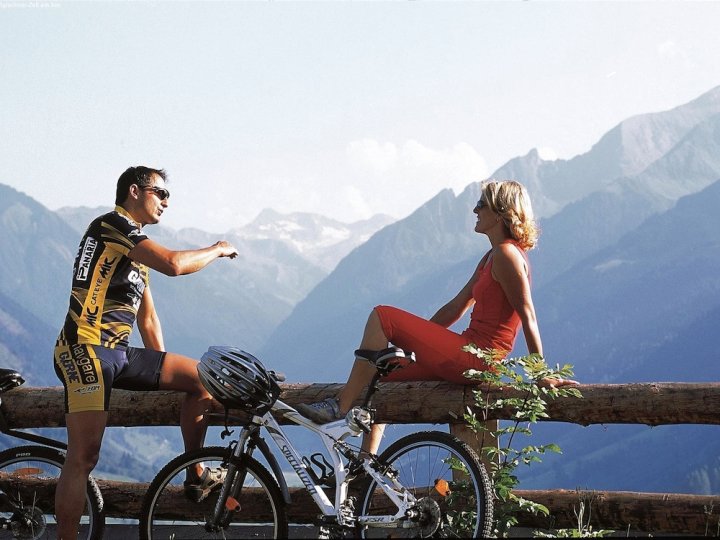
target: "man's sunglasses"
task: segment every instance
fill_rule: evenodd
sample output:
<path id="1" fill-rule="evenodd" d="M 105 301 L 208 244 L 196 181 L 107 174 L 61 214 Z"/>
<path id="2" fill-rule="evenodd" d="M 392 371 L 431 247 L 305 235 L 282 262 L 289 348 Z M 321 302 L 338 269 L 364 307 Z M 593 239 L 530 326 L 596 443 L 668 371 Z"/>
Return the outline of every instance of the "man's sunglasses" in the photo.
<path id="1" fill-rule="evenodd" d="M 151 186 L 141 188 L 145 191 L 153 191 L 156 196 L 161 200 L 165 200 L 170 197 L 170 193 L 167 189 L 155 187 L 156 186 Z"/>

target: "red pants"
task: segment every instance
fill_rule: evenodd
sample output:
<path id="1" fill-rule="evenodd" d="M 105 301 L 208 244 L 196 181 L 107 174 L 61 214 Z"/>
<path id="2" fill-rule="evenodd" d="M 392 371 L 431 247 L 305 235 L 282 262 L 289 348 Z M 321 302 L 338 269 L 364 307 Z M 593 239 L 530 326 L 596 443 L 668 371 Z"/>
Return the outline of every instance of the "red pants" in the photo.
<path id="1" fill-rule="evenodd" d="M 392 344 L 405 350 L 415 352 L 417 363 L 392 373 L 382 380 L 395 382 L 420 380 L 431 381 L 443 380 L 460 384 L 476 384 L 472 380 L 464 377 L 463 372 L 469 369 L 488 370 L 488 365 L 474 354 L 463 351 L 463 347 L 473 342 L 471 338 L 456 333 L 442 326 L 397 308 L 389 306 L 378 306 L 374 309 L 379 315 L 384 333 Z M 475 343 L 479 348 L 485 348 L 487 344 Z"/>

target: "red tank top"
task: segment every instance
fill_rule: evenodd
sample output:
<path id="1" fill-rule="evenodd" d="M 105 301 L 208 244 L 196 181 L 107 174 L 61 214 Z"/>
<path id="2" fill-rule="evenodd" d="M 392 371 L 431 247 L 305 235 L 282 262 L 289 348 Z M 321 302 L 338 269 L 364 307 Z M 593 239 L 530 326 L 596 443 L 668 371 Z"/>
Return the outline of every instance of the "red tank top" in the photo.
<path id="1" fill-rule="evenodd" d="M 492 258 L 490 257 L 481 269 L 472 290 L 473 298 L 475 302 L 469 326 L 462 334 L 480 348 L 490 348 L 510 352 L 513 348 L 516 335 L 521 323 L 520 318 L 509 302 L 500 284 L 492 276 Z M 523 256 L 529 269 L 529 264 L 526 253 L 510 240 L 509 242 L 516 246 Z"/>

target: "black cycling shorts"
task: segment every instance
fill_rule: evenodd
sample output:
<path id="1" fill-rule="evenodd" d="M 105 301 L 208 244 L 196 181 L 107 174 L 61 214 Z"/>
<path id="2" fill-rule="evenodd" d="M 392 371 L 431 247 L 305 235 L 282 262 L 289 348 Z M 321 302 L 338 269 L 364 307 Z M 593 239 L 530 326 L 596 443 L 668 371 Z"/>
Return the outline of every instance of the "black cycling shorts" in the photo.
<path id="1" fill-rule="evenodd" d="M 159 389 L 159 377 L 166 353 L 149 349 L 130 347 L 124 350 L 112 349 L 96 345 L 74 344 L 55 346 L 54 361 L 55 372 L 65 388 L 65 409 L 66 413 L 89 411 L 107 411 L 112 388 L 142 391 L 155 390 Z"/>

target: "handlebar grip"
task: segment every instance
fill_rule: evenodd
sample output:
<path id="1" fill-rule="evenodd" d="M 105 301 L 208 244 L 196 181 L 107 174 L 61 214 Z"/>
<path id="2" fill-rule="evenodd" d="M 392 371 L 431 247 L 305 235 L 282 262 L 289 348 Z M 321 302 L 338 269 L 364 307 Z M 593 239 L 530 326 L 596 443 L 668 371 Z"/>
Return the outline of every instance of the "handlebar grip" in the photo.
<path id="1" fill-rule="evenodd" d="M 269 375 L 274 378 L 276 382 L 283 382 L 287 379 L 284 373 L 272 371 L 268 371 Z"/>

